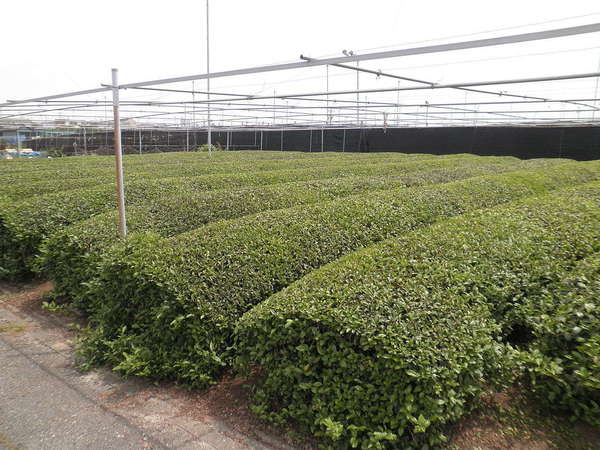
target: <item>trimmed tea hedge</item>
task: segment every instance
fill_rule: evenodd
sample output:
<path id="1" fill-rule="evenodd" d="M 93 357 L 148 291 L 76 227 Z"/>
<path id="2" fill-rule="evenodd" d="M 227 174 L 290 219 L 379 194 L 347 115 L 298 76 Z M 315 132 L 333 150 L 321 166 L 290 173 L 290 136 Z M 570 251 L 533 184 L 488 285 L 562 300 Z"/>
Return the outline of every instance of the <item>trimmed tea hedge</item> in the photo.
<path id="1" fill-rule="evenodd" d="M 318 152 L 309 153 L 303 152 L 257 151 L 234 151 L 215 153 L 209 157 L 206 153 L 196 152 L 176 152 L 145 154 L 144 155 L 128 154 L 123 156 L 124 166 L 129 167 L 153 164 L 163 164 L 189 162 L 211 161 L 215 163 L 238 161 L 273 160 L 336 158 L 341 159 L 368 159 L 394 157 L 392 153 L 352 153 Z M 79 167 L 98 168 L 103 167 L 114 168 L 114 156 L 76 156 L 75 157 L 48 159 L 27 159 L 7 161 L 0 159 L 3 173 L 12 173 L 36 170 L 60 170 Z M 419 157 L 427 154 L 408 154 L 396 153 L 399 159 L 404 156 Z"/>
<path id="2" fill-rule="evenodd" d="M 178 194 L 128 208 L 128 232 L 140 232 L 153 231 L 164 237 L 168 237 L 192 230 L 208 223 L 224 219 L 230 219 L 263 211 L 292 207 L 296 205 L 317 203 L 340 197 L 377 190 L 387 190 L 401 187 L 440 183 L 527 166 L 539 162 L 533 162 L 488 166 L 476 164 L 465 164 L 458 167 L 411 172 L 400 176 L 380 177 L 351 177 L 316 181 L 278 184 L 263 188 Z M 116 213 L 111 211 L 73 225 L 53 235 L 43 247 L 38 268 L 53 281 L 55 294 L 69 297 L 85 309 L 79 301 L 86 289 L 86 282 L 95 276 L 97 267 L 103 252 L 115 242 Z"/>
<path id="3" fill-rule="evenodd" d="M 110 362 L 122 373 L 174 378 L 198 385 L 208 383 L 223 366 L 233 327 L 242 313 L 313 270 L 361 247 L 420 228 L 440 220 L 472 210 L 491 206 L 527 196 L 600 178 L 600 162 L 573 163 L 547 169 L 486 176 L 440 185 L 370 193 L 318 204 L 262 213 L 231 221 L 218 222 L 170 239 L 162 239 L 154 234 L 132 236 L 125 244 L 117 246 L 107 253 L 100 270 L 101 274 L 87 300 L 94 311 L 93 320 L 97 325 L 96 333 L 88 341 L 89 356 L 96 362 Z"/>
<path id="4" fill-rule="evenodd" d="M 71 224 L 88 218 L 116 207 L 113 185 L 107 185 L 99 187 L 67 191 L 29 199 L 18 202 L 0 202 L 0 278 L 17 279 L 30 276 L 33 260 L 45 238 Z M 418 170 L 455 167 L 467 162 L 484 161 L 501 165 L 506 163 L 504 158 L 493 158 L 469 156 L 460 158 L 437 158 L 425 161 L 419 160 L 394 164 L 335 164 L 330 167 L 241 173 L 192 177 L 168 178 L 152 180 L 140 180 L 127 183 L 126 189 L 127 203 L 131 205 L 144 201 L 152 201 L 171 194 L 247 186 L 255 186 L 273 184 L 289 181 L 311 180 L 358 175 L 396 175 Z M 547 164 L 547 160 L 542 160 L 542 164 Z"/>
<path id="5" fill-rule="evenodd" d="M 492 379 L 502 380 L 511 362 L 497 341 L 500 331 L 494 316 L 500 304 L 576 263 L 578 259 L 600 248 L 600 182 L 582 187 L 468 214 L 362 250 L 318 270 L 249 311 L 239 322 L 236 333 L 240 364 L 259 367 L 262 378 L 256 390 L 254 410 L 264 418 L 280 421 L 295 420 L 337 448 L 414 448 L 427 444 L 436 446 L 443 442 L 442 425 L 457 420 Z"/>
<path id="6" fill-rule="evenodd" d="M 350 166 L 354 164 L 375 164 L 380 163 L 384 160 L 389 163 L 414 161 L 434 159 L 454 159 L 457 155 L 449 155 L 441 157 L 437 157 L 433 155 L 407 155 L 399 154 L 383 157 L 375 153 L 371 158 L 340 158 L 336 157 L 322 158 L 305 158 L 241 160 L 233 160 L 217 161 L 207 158 L 195 160 L 171 160 L 158 164 L 151 162 L 140 164 L 125 166 L 125 173 L 128 180 L 134 180 L 143 178 L 196 176 L 220 173 L 257 172 L 261 171 L 326 167 L 341 164 Z M 45 189 L 36 192 L 44 194 L 67 189 L 72 185 L 80 187 L 85 179 L 88 183 L 95 179 L 98 185 L 114 180 L 114 167 L 91 167 L 84 165 L 79 165 L 74 167 L 59 167 L 55 169 L 39 170 L 4 174 L 0 176 L 0 194 L 11 199 L 23 198 L 27 195 L 37 194 L 32 188 Z M 499 161 L 518 161 L 513 157 L 497 157 Z M 54 183 L 44 184 L 50 180 Z M 458 157 L 464 157 L 468 155 L 458 155 Z M 41 184 L 33 187 L 32 184 Z"/>
<path id="7" fill-rule="evenodd" d="M 42 159 L 32 158 L 8 160 L 0 159 L 4 173 L 75 167 L 114 167 L 114 156 L 108 155 L 106 156 L 74 156 L 63 158 Z M 150 164 L 158 164 L 185 161 L 200 161 L 209 159 L 208 154 L 197 152 L 168 152 L 166 153 L 153 153 L 140 155 L 136 154 L 129 154 L 123 155 L 123 163 L 128 166 Z M 248 159 L 254 160 L 259 159 L 293 159 L 307 157 L 332 157 L 334 153 L 324 153 L 314 154 L 299 152 L 253 151 L 238 152 L 220 152 L 210 156 L 211 161 L 224 161 Z"/>
<path id="8" fill-rule="evenodd" d="M 18 201 L 32 197 L 39 196 L 76 189 L 80 189 L 97 187 L 103 185 L 109 185 L 114 186 L 114 180 L 109 177 L 99 177 L 64 179 L 57 179 L 57 175 L 51 175 L 44 181 L 29 182 L 25 181 L 9 185 L 0 190 L 0 198 L 4 198 L 6 202 L 14 201 Z"/>
<path id="9" fill-rule="evenodd" d="M 594 425 L 600 426 L 600 253 L 596 253 L 579 262 L 575 268 L 547 286 L 536 295 L 529 296 L 518 312 L 523 323 L 532 330 L 533 338 L 528 351 L 521 353 L 527 365 L 532 385 L 541 400 L 550 408 L 570 411 L 574 416 L 582 418 Z"/>

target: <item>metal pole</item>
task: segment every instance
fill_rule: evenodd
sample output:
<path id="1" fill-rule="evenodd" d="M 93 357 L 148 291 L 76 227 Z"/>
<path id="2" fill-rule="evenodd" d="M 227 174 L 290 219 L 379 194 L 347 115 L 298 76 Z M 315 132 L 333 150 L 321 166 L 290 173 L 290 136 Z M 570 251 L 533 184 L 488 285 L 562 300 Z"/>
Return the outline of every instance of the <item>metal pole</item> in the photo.
<path id="1" fill-rule="evenodd" d="M 87 155 L 87 134 L 85 126 L 83 129 L 84 148 L 84 154 Z"/>
<path id="2" fill-rule="evenodd" d="M 260 139 L 260 149 L 262 152 L 263 148 L 263 130 L 261 130 Z"/>
<path id="3" fill-rule="evenodd" d="M 330 123 L 330 111 L 329 94 L 327 94 L 327 100 L 326 99 L 327 105 L 327 123 Z M 329 92 L 329 65 L 327 65 L 326 68 L 326 83 L 327 93 Z"/>
<path id="4" fill-rule="evenodd" d="M 142 152 L 142 132 L 140 128 L 139 133 L 139 153 L 141 156 Z"/>
<path id="5" fill-rule="evenodd" d="M 113 110 L 114 116 L 114 148 L 115 156 L 116 178 L 116 189 L 119 217 L 118 232 L 120 238 L 125 238 L 127 234 L 125 207 L 125 202 L 122 159 L 121 130 L 119 104 L 118 69 L 112 68 Z"/>
<path id="6" fill-rule="evenodd" d="M 344 129 L 343 132 L 343 144 L 342 151 L 345 152 L 346 133 L 346 129 Z"/>
<path id="7" fill-rule="evenodd" d="M 21 142 L 19 136 L 19 130 L 18 127 L 15 131 L 17 147 L 17 158 L 20 158 L 21 154 Z"/>
<path id="8" fill-rule="evenodd" d="M 325 151 L 324 150 L 324 130 L 322 127 L 321 132 L 321 152 Z"/>
<path id="9" fill-rule="evenodd" d="M 209 28 L 209 0 L 206 0 L 206 13 L 207 35 L 206 39 L 207 51 L 207 98 L 210 102 L 210 51 Z M 211 155 L 212 151 L 211 121 L 211 107 L 209 101 L 207 111 L 208 151 L 209 156 Z"/>
<path id="10" fill-rule="evenodd" d="M 192 81 L 192 125 L 193 123 L 192 127 L 193 127 L 195 131 L 196 125 L 196 118 L 195 111 L 196 113 L 195 93 L 195 81 Z"/>
<path id="11" fill-rule="evenodd" d="M 312 152 L 312 134 L 313 130 L 311 128 L 310 133 L 309 148 L 309 152 Z"/>
<path id="12" fill-rule="evenodd" d="M 356 116 L 357 114 L 357 125 L 361 124 L 360 123 L 360 106 L 359 101 L 360 103 L 359 97 L 359 93 L 358 91 L 360 90 L 359 85 L 359 76 L 360 72 L 358 71 L 356 72 L 357 78 L 357 92 L 356 96 L 357 108 Z M 357 69 L 359 66 L 359 61 L 357 61 Z"/>
<path id="13" fill-rule="evenodd" d="M 396 113 L 397 111 L 396 120 L 396 126 L 399 127 L 400 123 L 399 124 L 400 118 L 400 91 L 398 91 L 397 94 L 397 104 Z M 400 81 L 398 81 L 398 89 L 400 89 Z"/>
<path id="14" fill-rule="evenodd" d="M 599 85 L 599 82 L 600 78 L 596 78 L 595 89 L 595 94 L 594 98 L 596 99 L 597 97 Z M 592 120 L 595 120 L 595 111 L 596 113 L 595 109 L 592 113 Z M 600 59 L 599 57 L 598 66 L 598 70 L 600 73 Z M 597 101 L 594 101 L 594 106 L 596 107 L 598 102 Z"/>

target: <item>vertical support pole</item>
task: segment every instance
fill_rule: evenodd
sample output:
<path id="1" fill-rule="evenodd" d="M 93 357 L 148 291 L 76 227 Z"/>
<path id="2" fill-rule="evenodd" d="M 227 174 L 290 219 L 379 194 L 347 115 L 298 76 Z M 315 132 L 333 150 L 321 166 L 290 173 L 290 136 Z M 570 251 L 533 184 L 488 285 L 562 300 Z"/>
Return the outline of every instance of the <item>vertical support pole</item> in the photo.
<path id="1" fill-rule="evenodd" d="M 196 117 L 195 112 L 196 112 L 195 91 L 195 82 L 196 81 L 192 80 L 192 127 L 195 131 L 196 127 Z M 196 145 L 195 134 L 194 135 L 194 145 Z"/>
<path id="2" fill-rule="evenodd" d="M 598 99 L 597 101 L 598 96 L 599 82 L 600 81 L 598 77 L 597 77 L 595 82 L 594 99 L 594 107 L 597 107 Z M 595 120 L 596 110 L 595 108 L 592 112 L 592 120 Z M 599 58 L 597 71 L 599 71 L 600 73 L 600 58 Z"/>
<path id="3" fill-rule="evenodd" d="M 226 131 L 226 150 L 229 150 L 230 140 L 230 131 Z"/>
<path id="4" fill-rule="evenodd" d="M 211 157 L 212 149 L 211 120 L 210 88 L 210 51 L 209 28 L 209 0 L 206 0 L 206 13 L 207 35 L 206 41 L 207 49 L 207 97 L 208 101 L 207 106 L 207 133 L 208 153 Z"/>
<path id="5" fill-rule="evenodd" d="M 342 151 L 345 152 L 346 135 L 346 129 L 344 129 L 343 132 L 343 140 Z"/>
<path id="6" fill-rule="evenodd" d="M 114 120 L 114 147 L 115 157 L 116 179 L 116 189 L 119 218 L 118 230 L 120 238 L 125 238 L 127 234 L 125 207 L 123 172 L 122 157 L 121 132 L 119 102 L 118 69 L 112 68 L 112 75 L 113 110 Z"/>
<path id="7" fill-rule="evenodd" d="M 326 86 L 327 98 L 326 119 L 327 123 L 331 123 L 330 118 L 330 112 L 329 93 L 329 65 L 326 65 Z"/>
<path id="8" fill-rule="evenodd" d="M 310 133 L 309 148 L 309 152 L 312 152 L 312 131 L 313 131 L 311 128 Z"/>
<path id="9" fill-rule="evenodd" d="M 104 100 L 105 110 L 104 108 L 105 118 L 104 124 L 105 128 L 105 151 L 108 152 L 108 131 L 109 127 L 108 114 L 108 105 L 107 96 L 104 96 Z"/>
<path id="10" fill-rule="evenodd" d="M 562 128 L 561 133 L 559 144 L 559 147 L 558 158 L 562 158 L 563 141 L 564 141 L 565 130 L 566 129 Z"/>
<path id="11" fill-rule="evenodd" d="M 188 126 L 186 129 L 186 152 L 189 152 L 189 123 Z"/>
<path id="12" fill-rule="evenodd" d="M 83 129 L 84 153 L 86 156 L 87 154 L 87 134 L 85 126 Z"/>
<path id="13" fill-rule="evenodd" d="M 139 147 L 139 153 L 141 156 L 142 152 L 142 131 L 143 130 L 139 129 Z"/>
<path id="14" fill-rule="evenodd" d="M 17 158 L 20 158 L 21 154 L 21 143 L 19 135 L 19 131 L 18 127 L 15 131 L 16 140 L 17 146 Z"/>
<path id="15" fill-rule="evenodd" d="M 262 152 L 263 148 L 263 130 L 261 130 L 260 137 L 260 149 Z"/>
<path id="16" fill-rule="evenodd" d="M 357 119 L 357 126 L 360 126 L 360 106 L 359 93 L 358 91 L 360 90 L 359 85 L 359 76 L 360 72 L 357 70 L 356 72 L 357 80 L 356 78 L 357 84 L 357 93 L 356 97 L 357 107 L 356 115 Z M 357 61 L 357 68 L 359 67 L 359 61 Z"/>
<path id="17" fill-rule="evenodd" d="M 280 150 L 283 151 L 283 127 L 281 130 L 281 145 Z"/>
<path id="18" fill-rule="evenodd" d="M 324 150 L 324 130 L 322 127 L 321 132 L 321 152 L 325 151 Z"/>
<path id="19" fill-rule="evenodd" d="M 398 81 L 397 101 L 396 110 L 397 114 L 396 115 L 396 126 L 399 127 L 400 123 L 400 81 Z"/>

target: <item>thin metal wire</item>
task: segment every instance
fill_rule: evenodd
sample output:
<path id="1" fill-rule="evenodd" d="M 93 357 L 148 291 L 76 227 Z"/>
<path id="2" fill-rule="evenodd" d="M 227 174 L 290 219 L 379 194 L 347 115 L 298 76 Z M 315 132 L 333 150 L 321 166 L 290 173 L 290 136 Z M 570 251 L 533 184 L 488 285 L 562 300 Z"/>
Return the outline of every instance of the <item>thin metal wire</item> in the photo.
<path id="1" fill-rule="evenodd" d="M 415 124 L 461 126 L 467 123 L 506 123 L 516 125 L 544 123 L 595 123 L 598 100 L 600 65 L 597 72 L 570 75 L 440 84 L 420 79 L 348 65 L 343 62 L 375 59 L 374 54 L 345 58 L 334 58 L 328 61 L 305 58 L 309 64 L 293 63 L 294 67 L 304 68 L 325 65 L 326 92 L 302 92 L 286 94 L 260 95 L 229 92 L 195 91 L 195 79 L 207 79 L 206 75 L 159 80 L 155 83 L 178 82 L 191 79 L 192 90 L 153 87 L 147 82 L 119 86 L 125 95 L 125 88 L 140 91 L 165 93 L 148 101 L 143 96 L 120 100 L 122 119 L 130 127 L 139 128 L 156 125 L 172 128 L 190 128 L 190 106 L 192 128 L 198 128 L 196 113 L 206 118 L 202 128 L 212 126 L 214 121 L 209 118 L 210 108 L 215 113 L 214 122 L 215 129 L 226 127 L 266 127 L 293 128 L 310 125 L 326 128 L 351 123 L 354 115 L 354 126 L 389 127 Z M 112 124 L 107 115 L 108 100 L 89 99 L 114 87 L 108 86 L 99 89 L 73 92 L 69 95 L 86 96 L 84 100 L 71 100 L 59 95 L 5 104 L 1 104 L 0 128 L 11 126 L 63 126 L 73 120 L 80 127 L 108 127 Z M 379 77 L 399 79 L 421 84 L 421 86 L 399 85 L 389 88 L 342 90 L 330 90 L 329 64 Z M 383 52 L 384 56 L 448 50 L 527 41 L 534 36 L 538 39 L 570 35 L 581 30 L 594 31 L 600 24 L 592 25 L 437 46 L 388 52 Z M 594 98 L 577 98 L 576 91 L 590 93 L 589 86 L 571 83 L 568 88 L 571 98 L 555 98 L 551 95 L 541 97 L 539 92 L 556 93 L 554 89 L 559 81 L 576 80 L 581 84 L 586 78 L 595 81 Z M 215 76 L 243 72 L 248 74 L 290 69 L 289 65 L 282 67 L 269 66 L 219 73 Z M 447 94 L 437 94 L 449 90 L 465 91 L 463 101 L 451 101 Z M 512 91 L 526 83 L 530 86 L 537 82 L 537 91 L 525 93 Z M 479 86 L 506 85 L 515 86 L 509 91 L 490 91 Z M 205 94 L 209 92 L 221 98 L 196 100 L 196 94 Z M 428 100 L 410 102 L 422 91 L 427 91 Z M 491 95 L 510 99 L 499 101 L 484 101 L 484 96 Z M 358 96 L 367 93 L 374 94 L 376 99 L 362 99 Z M 357 94 L 356 101 L 341 97 L 348 94 Z M 185 100 L 169 100 L 182 94 Z M 543 105 L 549 108 L 538 108 L 531 105 Z M 568 93 L 566 89 L 561 89 L 560 94 Z M 395 101 L 387 94 L 395 94 Z M 467 94 L 471 94 L 471 101 L 467 101 Z M 401 92 L 405 101 L 399 101 Z M 260 100 L 272 100 L 272 104 Z"/>

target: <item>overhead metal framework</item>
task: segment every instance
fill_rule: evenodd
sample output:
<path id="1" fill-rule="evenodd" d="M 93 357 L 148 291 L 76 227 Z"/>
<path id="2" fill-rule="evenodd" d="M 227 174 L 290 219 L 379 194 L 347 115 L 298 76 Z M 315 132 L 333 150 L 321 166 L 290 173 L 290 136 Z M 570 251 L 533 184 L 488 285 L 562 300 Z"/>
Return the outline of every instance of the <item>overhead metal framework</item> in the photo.
<path id="1" fill-rule="evenodd" d="M 0 129 L 25 127 L 42 128 L 62 127 L 114 128 L 115 123 L 109 109 L 113 102 L 105 96 L 116 89 L 120 94 L 118 103 L 121 125 L 127 128 L 203 129 L 212 127 L 216 130 L 240 128 L 270 129 L 442 126 L 493 125 L 547 126 L 556 123 L 597 124 L 600 109 L 598 87 L 600 71 L 576 72 L 561 70 L 551 74 L 520 75 L 516 66 L 514 77 L 487 79 L 477 76 L 476 71 L 469 72 L 471 79 L 449 82 L 433 81 L 435 77 L 415 76 L 388 68 L 384 70 L 367 66 L 370 61 L 389 65 L 410 57 L 513 46 L 519 44 L 542 42 L 551 49 L 551 42 L 600 32 L 599 23 L 480 39 L 366 53 L 345 52 L 339 57 L 316 58 L 300 55 L 300 61 L 120 84 L 103 84 L 95 88 L 18 100 L 11 99 L 0 104 Z M 197 89 L 193 83 L 202 80 L 236 79 L 242 81 L 249 78 L 263 77 L 263 87 L 258 93 L 246 88 L 240 91 L 238 87 Z M 312 83 L 288 81 L 270 81 L 275 77 L 291 71 L 310 71 Z M 276 87 L 283 82 L 291 87 L 286 90 Z M 356 87 L 348 86 L 355 76 L 357 80 Z M 315 72 L 321 67 L 326 71 Z"/>

